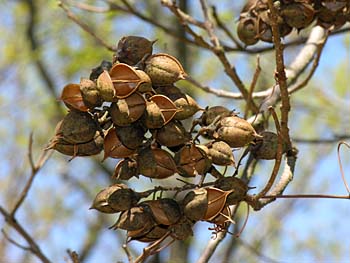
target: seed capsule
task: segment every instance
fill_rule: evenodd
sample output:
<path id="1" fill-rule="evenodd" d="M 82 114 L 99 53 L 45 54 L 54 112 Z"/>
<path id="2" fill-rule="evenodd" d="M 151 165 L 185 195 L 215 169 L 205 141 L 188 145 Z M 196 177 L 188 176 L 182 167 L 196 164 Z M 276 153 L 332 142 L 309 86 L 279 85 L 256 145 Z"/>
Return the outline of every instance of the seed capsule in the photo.
<path id="1" fill-rule="evenodd" d="M 135 176 L 136 178 L 138 175 L 137 164 L 135 160 L 128 158 L 122 159 L 124 160 L 119 161 L 115 168 L 114 172 L 113 177 L 120 180 L 128 180 L 133 177 Z"/>
<path id="2" fill-rule="evenodd" d="M 91 109 L 95 107 L 97 107 L 101 106 L 103 102 L 99 92 L 95 83 L 96 82 L 90 81 L 92 80 L 82 78 L 80 82 L 80 89 L 83 101 L 86 106 Z"/>
<path id="3" fill-rule="evenodd" d="M 181 217 L 181 212 L 180 208 L 178 204 L 175 200 L 168 198 L 164 198 L 160 199 L 147 201 L 140 203 L 140 206 L 144 207 L 146 206 L 152 213 L 154 219 L 157 224 L 162 225 L 172 225 L 179 221 Z"/>
<path id="4" fill-rule="evenodd" d="M 99 76 L 97 79 L 97 89 L 102 99 L 107 102 L 111 102 L 115 100 L 115 91 L 112 80 L 109 74 L 105 69 Z"/>
<path id="5" fill-rule="evenodd" d="M 114 127 L 109 130 L 108 131 L 104 139 L 104 159 L 109 158 L 107 157 L 116 158 L 123 158 L 128 157 L 135 153 L 135 150 L 127 148 L 120 140 L 117 135 Z"/>
<path id="6" fill-rule="evenodd" d="M 135 123 L 129 126 L 120 127 L 116 127 L 116 133 L 122 144 L 128 148 L 132 150 L 136 150 L 142 143 L 144 139 L 144 134 L 146 131 L 139 123 Z"/>
<path id="7" fill-rule="evenodd" d="M 128 237 L 132 238 L 130 239 L 132 240 L 136 240 L 142 242 L 153 242 L 158 240 L 168 233 L 170 227 L 161 225 L 156 225 L 148 232 L 144 235 L 142 235 L 140 236 L 138 232 L 134 231 L 128 231 Z"/>
<path id="8" fill-rule="evenodd" d="M 155 54 L 151 56 L 147 59 L 145 63 L 145 67 L 144 71 L 150 76 L 153 85 L 158 86 L 173 84 L 175 82 L 186 77 L 186 74 L 182 66 L 178 60 L 174 57 L 170 55 L 163 53 L 158 53 L 160 54 Z"/>
<path id="9" fill-rule="evenodd" d="M 304 28 L 310 25 L 313 21 L 315 12 L 312 6 L 306 3 L 292 3 L 282 7 L 281 12 L 281 14 L 288 25 L 295 28 L 300 29 Z"/>
<path id="10" fill-rule="evenodd" d="M 60 98 L 65 104 L 69 109 L 74 110 L 82 111 L 84 112 L 88 110 L 88 108 L 85 104 L 82 97 L 79 84 L 67 84 L 63 89 Z"/>
<path id="11" fill-rule="evenodd" d="M 90 80 L 95 81 L 103 71 L 107 71 L 107 72 L 111 69 L 112 65 L 112 63 L 108 61 L 104 60 L 103 60 L 100 65 L 96 67 L 91 70 L 91 73 L 89 77 Z"/>
<path id="12" fill-rule="evenodd" d="M 171 147 L 180 146 L 186 144 L 190 139 L 190 135 L 179 121 L 173 120 L 159 129 L 154 131 L 157 142 L 164 146 Z"/>
<path id="13" fill-rule="evenodd" d="M 231 193 L 227 196 L 226 203 L 228 205 L 234 205 L 238 203 L 243 200 L 246 196 L 248 189 L 249 189 L 246 183 L 240 179 L 235 177 L 223 177 L 218 179 L 215 183 L 215 188 L 218 188 L 222 190 L 230 192 Z"/>
<path id="14" fill-rule="evenodd" d="M 147 177 L 158 179 L 166 178 L 172 175 L 177 172 L 176 164 L 175 164 L 174 160 L 170 154 L 166 151 L 161 149 L 154 149 L 146 148 L 141 150 L 138 154 L 137 159 L 139 173 Z"/>
<path id="15" fill-rule="evenodd" d="M 206 108 L 201 117 L 200 118 L 200 122 L 201 126 L 207 126 L 213 123 L 214 121 L 215 120 L 219 120 L 216 118 L 220 118 L 221 119 L 225 117 L 232 116 L 234 115 L 234 112 L 230 110 L 225 107 L 221 106 L 213 106 L 215 107 Z"/>
<path id="16" fill-rule="evenodd" d="M 265 131 L 260 133 L 261 137 L 262 135 L 262 140 L 260 140 L 256 143 L 257 144 L 252 146 L 252 153 L 255 158 L 258 159 L 272 160 L 276 158 L 277 151 L 278 145 L 278 138 L 277 134 L 269 131 Z"/>
<path id="17" fill-rule="evenodd" d="M 146 57 L 152 54 L 153 45 L 155 41 L 150 41 L 147 39 L 142 37 L 136 36 L 126 36 L 122 38 L 121 38 L 117 45 L 117 51 L 115 55 L 116 60 L 120 62 L 125 63 L 130 65 L 134 65 L 136 64 Z"/>
<path id="18" fill-rule="evenodd" d="M 208 156 L 210 156 L 214 164 L 228 166 L 232 165 L 235 166 L 235 162 L 231 147 L 226 143 L 222 141 L 219 141 L 215 142 L 209 143 L 206 145 L 208 148 Z"/>
<path id="19" fill-rule="evenodd" d="M 237 27 L 237 33 L 239 38 L 244 44 L 249 45 L 253 45 L 257 43 L 259 39 L 257 38 L 258 32 L 257 18 L 247 17 L 244 18 L 240 19 L 239 23 Z"/>

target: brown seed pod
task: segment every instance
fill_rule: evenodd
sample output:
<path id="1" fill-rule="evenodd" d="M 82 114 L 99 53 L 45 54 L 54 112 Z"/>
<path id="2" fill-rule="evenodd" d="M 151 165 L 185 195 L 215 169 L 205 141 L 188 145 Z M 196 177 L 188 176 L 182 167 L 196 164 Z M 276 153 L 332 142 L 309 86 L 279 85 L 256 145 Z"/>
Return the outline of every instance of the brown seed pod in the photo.
<path id="1" fill-rule="evenodd" d="M 103 101 L 98 90 L 96 85 L 95 82 L 91 81 L 90 79 L 86 79 L 82 78 L 80 82 L 80 89 L 83 101 L 86 106 L 91 109 L 95 107 L 98 107 L 102 105 Z"/>
<path id="2" fill-rule="evenodd" d="M 232 147 L 238 148 L 243 147 L 249 143 L 256 138 L 261 138 L 261 136 L 257 134 L 255 130 L 251 124 L 245 120 L 236 116 L 229 116 L 231 117 L 226 117 L 221 120 L 218 125 L 216 131 L 213 136 L 216 139 L 224 141 Z"/>
<path id="3" fill-rule="evenodd" d="M 207 155 L 208 149 L 203 145 L 199 146 L 191 143 L 184 146 L 176 153 L 174 158 L 177 165 L 179 174 L 185 177 L 193 177 L 197 175 L 204 175 L 208 172 L 210 168 L 212 163 L 210 159 L 209 159 Z"/>
<path id="4" fill-rule="evenodd" d="M 140 79 L 140 83 L 137 88 L 138 92 L 143 93 L 149 93 L 154 94 L 155 92 L 153 89 L 151 80 L 149 76 L 142 70 L 136 69 L 135 71 L 137 75 L 138 75 Z"/>
<path id="5" fill-rule="evenodd" d="M 132 67 L 126 64 L 122 63 L 116 63 L 118 64 L 114 64 L 109 73 L 111 79 L 115 90 L 114 96 L 119 99 L 128 97 L 129 96 L 136 91 L 138 87 L 143 81 L 137 73 L 135 69 Z"/>
<path id="6" fill-rule="evenodd" d="M 209 151 L 208 152 L 208 156 L 210 156 L 214 164 L 228 166 L 232 165 L 235 166 L 235 162 L 232 150 L 230 146 L 226 143 L 222 141 L 216 141 L 218 142 L 213 142 L 206 145 Z"/>
<path id="7" fill-rule="evenodd" d="M 204 217 L 207 210 L 208 201 L 207 196 L 207 190 L 204 188 L 200 188 L 191 191 L 187 193 L 183 200 L 182 204 L 183 204 L 184 215 L 189 219 L 196 222 L 200 220 Z"/>
<path id="8" fill-rule="evenodd" d="M 245 17 L 240 19 L 237 28 L 237 33 L 239 38 L 244 44 L 249 45 L 253 45 L 257 43 L 259 39 L 257 38 L 258 32 L 257 18 L 253 17 Z"/>
<path id="9" fill-rule="evenodd" d="M 262 136 L 262 140 L 259 140 L 256 144 L 252 146 L 252 150 L 251 151 L 255 159 L 256 158 L 257 159 L 272 160 L 276 158 L 277 151 L 278 145 L 278 137 L 276 133 L 268 131 L 264 131 L 259 134 Z"/>
<path id="10" fill-rule="evenodd" d="M 170 227 L 161 225 L 162 226 L 156 225 L 150 231 L 144 235 L 140 236 L 139 235 L 138 231 L 128 231 L 128 237 L 132 238 L 130 239 L 132 240 L 136 240 L 142 242 L 153 242 L 158 240 L 168 233 L 169 232 L 169 228 Z"/>
<path id="11" fill-rule="evenodd" d="M 132 207 L 131 209 L 126 211 L 122 212 L 118 220 L 111 228 L 118 229 L 118 228 L 130 231 L 137 231 L 132 235 L 137 236 L 141 236 L 149 232 L 156 224 L 152 218 L 152 216 L 150 212 L 146 210 L 142 207 Z"/>
<path id="12" fill-rule="evenodd" d="M 80 89 L 80 85 L 78 84 L 67 84 L 63 89 L 60 98 L 69 109 L 73 110 L 84 111 L 82 112 L 88 111 L 88 107 L 84 103 Z"/>
<path id="13" fill-rule="evenodd" d="M 132 207 L 136 205 L 140 198 L 134 191 L 123 184 L 115 184 L 104 189 L 99 192 L 96 196 L 90 209 L 95 209 L 101 212 L 106 213 L 114 213 L 128 210 Z"/>
<path id="14" fill-rule="evenodd" d="M 174 57 L 168 54 L 162 53 L 158 53 L 160 54 L 155 54 L 149 57 L 145 62 L 145 68 L 144 70 L 150 77 L 154 86 L 159 86 L 172 84 L 181 79 L 185 79 L 186 75 L 187 75 L 179 61 Z"/>
<path id="15" fill-rule="evenodd" d="M 314 18 L 315 12 L 312 6 L 312 5 L 305 3 L 292 3 L 287 5 L 283 5 L 280 12 L 286 23 L 290 26 L 299 29 L 305 28 L 311 24 Z"/>
<path id="16" fill-rule="evenodd" d="M 108 72 L 112 66 L 112 63 L 109 61 L 103 60 L 100 65 L 92 69 L 90 74 L 89 79 L 93 81 L 97 80 L 97 79 L 101 73 L 105 70 Z"/>
<path id="17" fill-rule="evenodd" d="M 229 223 L 233 222 L 233 220 L 231 218 L 231 211 L 229 207 L 227 206 L 225 206 L 216 217 L 208 221 L 215 224 L 216 225 L 220 226 L 221 228 L 225 228 L 227 227 Z"/>
<path id="18" fill-rule="evenodd" d="M 217 180 L 214 187 L 231 193 L 227 196 L 226 203 L 228 205 L 234 205 L 243 200 L 246 196 L 247 192 L 249 189 L 246 183 L 240 179 L 235 177 L 222 177 Z"/>
<path id="19" fill-rule="evenodd" d="M 144 139 L 144 133 L 147 131 L 138 123 L 134 123 L 129 126 L 119 127 L 115 127 L 116 133 L 122 144 L 128 148 L 133 150 L 138 148 L 142 143 Z"/>
<path id="20" fill-rule="evenodd" d="M 162 127 L 154 132 L 155 134 L 154 138 L 158 141 L 157 142 L 164 146 L 171 147 L 180 146 L 186 144 L 190 139 L 190 134 L 186 131 L 181 122 L 174 120 L 172 120 L 172 121 Z"/>
<path id="21" fill-rule="evenodd" d="M 155 95 L 151 97 L 150 100 L 156 103 L 160 110 L 164 118 L 164 125 L 165 125 L 173 119 L 178 110 L 176 106 L 170 99 L 163 95 Z"/>
<path id="22" fill-rule="evenodd" d="M 136 161 L 130 158 L 126 158 L 118 162 L 115 168 L 114 173 L 112 177 L 113 177 L 119 180 L 128 180 L 133 177 L 135 176 L 136 177 L 138 176 L 137 165 Z"/>
<path id="23" fill-rule="evenodd" d="M 166 151 L 161 149 L 155 149 L 145 148 L 140 151 L 137 156 L 138 170 L 144 176 L 157 179 L 161 179 L 166 178 L 172 175 L 177 172 L 176 164 L 175 164 L 174 160 L 170 154 Z"/>
<path id="24" fill-rule="evenodd" d="M 57 135 L 61 135 L 66 142 L 73 144 L 85 143 L 91 141 L 94 137 L 98 128 L 96 123 L 92 117 L 89 113 L 76 111 L 71 111 L 64 117 L 61 124 Z"/>
<path id="25" fill-rule="evenodd" d="M 235 115 L 233 111 L 230 110 L 225 107 L 221 106 L 216 106 L 212 107 L 207 107 L 203 113 L 200 118 L 200 122 L 201 126 L 207 126 L 213 123 L 215 119 L 216 121 L 219 115 L 220 117 L 218 118 L 222 118 Z"/>
<path id="26" fill-rule="evenodd" d="M 178 88 L 173 85 L 170 85 L 166 86 L 161 86 L 156 88 L 156 92 L 163 95 L 167 97 L 173 101 L 178 110 L 174 117 L 174 119 L 180 120 L 184 120 L 189 118 L 191 117 L 197 112 L 201 109 L 197 103 L 193 98 L 186 94 L 182 92 Z"/>
<path id="27" fill-rule="evenodd" d="M 105 69 L 99 76 L 97 79 L 97 89 L 102 99 L 107 102 L 111 102 L 115 100 L 115 91 L 112 80 L 109 74 Z"/>
<path id="28" fill-rule="evenodd" d="M 189 220 L 188 218 L 184 217 L 182 217 L 179 222 L 169 227 L 169 229 L 171 232 L 171 237 L 172 237 L 177 240 L 184 240 L 191 236 L 193 236 L 193 232 L 192 228 L 194 224 L 194 223 Z"/>
<path id="29" fill-rule="evenodd" d="M 135 153 L 135 150 L 130 149 L 123 145 L 116 133 L 116 131 L 114 127 L 110 129 L 109 129 L 104 139 L 104 159 L 109 158 L 107 157 L 116 158 L 123 158 L 128 157 Z"/>
<path id="30" fill-rule="evenodd" d="M 110 110 L 109 110 L 113 123 L 118 126 L 127 126 L 136 121 L 141 117 L 145 110 L 146 106 L 146 102 L 142 95 L 136 92 L 124 99 L 120 99 L 110 105 Z"/>
<path id="31" fill-rule="evenodd" d="M 180 220 L 182 214 L 180 208 L 178 204 L 175 200 L 168 198 L 161 198 L 163 199 L 151 200 L 140 203 L 140 206 L 144 207 L 146 206 L 152 213 L 154 219 L 157 224 L 162 225 L 172 225 L 176 223 Z"/>
<path id="32" fill-rule="evenodd" d="M 143 37 L 135 36 L 126 36 L 122 38 L 121 38 L 119 42 L 117 44 L 117 51 L 115 55 L 116 60 L 120 62 L 125 63 L 129 65 L 134 65 L 136 64 L 146 57 L 152 54 L 153 45 L 156 41 L 150 41 L 147 39 Z"/>
<path id="33" fill-rule="evenodd" d="M 212 187 L 208 187 L 207 190 L 207 195 L 208 205 L 207 210 L 203 218 L 203 220 L 209 221 L 212 220 L 217 217 L 224 208 L 226 203 L 227 198 L 231 192 L 232 191 L 224 191 L 220 189 Z"/>
<path id="34" fill-rule="evenodd" d="M 73 144 L 66 142 L 62 139 L 54 139 L 50 146 L 47 148 L 56 150 L 61 153 L 69 156 L 73 156 L 73 158 L 77 156 L 90 156 L 98 154 L 102 151 L 104 142 L 104 140 L 98 131 L 96 133 L 93 139 L 87 142 L 78 144 Z"/>

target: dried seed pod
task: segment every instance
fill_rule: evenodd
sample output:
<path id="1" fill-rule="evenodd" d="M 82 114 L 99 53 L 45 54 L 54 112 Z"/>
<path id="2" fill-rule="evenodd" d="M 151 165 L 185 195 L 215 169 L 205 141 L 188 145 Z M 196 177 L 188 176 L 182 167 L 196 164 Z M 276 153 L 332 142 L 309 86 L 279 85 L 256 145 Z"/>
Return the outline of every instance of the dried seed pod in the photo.
<path id="1" fill-rule="evenodd" d="M 262 140 L 259 140 L 256 144 L 252 146 L 252 150 L 251 151 L 253 155 L 256 159 L 274 160 L 276 157 L 278 145 L 278 137 L 276 133 L 268 131 L 264 131 L 259 134 L 262 136 Z"/>
<path id="2" fill-rule="evenodd" d="M 97 131 L 93 139 L 87 142 L 78 144 L 73 144 L 66 142 L 62 139 L 54 140 L 50 146 L 47 148 L 52 149 L 53 149 L 61 153 L 66 155 L 75 157 L 78 156 L 90 156 L 98 154 L 102 151 L 103 147 L 104 140 L 101 135 Z"/>
<path id="3" fill-rule="evenodd" d="M 171 237 L 172 237 L 177 240 L 184 240 L 191 236 L 193 236 L 193 232 L 192 227 L 195 224 L 185 217 L 182 217 L 179 222 L 169 227 L 169 229 L 171 232 Z"/>
<path id="4" fill-rule="evenodd" d="M 193 221 L 198 221 L 200 220 L 204 217 L 207 210 L 208 201 L 207 196 L 207 190 L 204 188 L 200 188 L 191 191 L 187 193 L 183 200 L 182 204 L 183 204 L 184 215 L 189 219 Z"/>
<path id="5" fill-rule="evenodd" d="M 215 224 L 216 225 L 220 226 L 221 228 L 225 228 L 227 227 L 229 223 L 233 222 L 233 220 L 231 218 L 231 212 L 229 207 L 227 206 L 225 206 L 216 217 L 208 221 Z"/>
<path id="6" fill-rule="evenodd" d="M 116 133 L 116 131 L 114 127 L 110 129 L 109 129 L 104 139 L 104 159 L 109 158 L 107 157 L 116 158 L 123 158 L 131 156 L 136 151 L 126 147 L 126 146 L 122 144 Z"/>
<path id="7" fill-rule="evenodd" d="M 138 75 L 140 79 L 140 83 L 137 88 L 138 92 L 143 93 L 150 93 L 154 94 L 155 92 L 153 89 L 151 80 L 149 76 L 142 70 L 137 69 L 136 71 L 135 69 L 136 74 Z"/>
<path id="8" fill-rule="evenodd" d="M 305 3 L 293 3 L 286 5 L 282 6 L 281 10 L 281 14 L 285 21 L 289 26 L 294 27 L 298 29 L 301 29 L 306 27 L 310 25 L 313 21 L 315 12 L 312 6 L 312 5 Z"/>
<path id="9" fill-rule="evenodd" d="M 140 151 L 137 156 L 138 170 L 144 176 L 157 179 L 161 179 L 166 178 L 172 175 L 177 172 L 176 164 L 175 164 L 174 160 L 170 154 L 166 151 L 161 149 L 155 149 L 145 148 Z"/>
<path id="10" fill-rule="evenodd" d="M 105 69 L 99 76 L 97 79 L 97 89 L 101 97 L 104 101 L 111 102 L 115 100 L 115 91 L 112 80 L 109 74 Z"/>
<path id="11" fill-rule="evenodd" d="M 222 141 L 219 141 L 215 142 L 209 143 L 206 145 L 208 148 L 208 156 L 210 156 L 214 164 L 228 166 L 232 165 L 235 166 L 235 162 L 231 147 L 226 143 Z"/>
<path id="12" fill-rule="evenodd" d="M 124 99 L 120 99 L 110 105 L 110 113 L 113 123 L 119 126 L 127 126 L 136 121 L 141 117 L 145 110 L 146 106 L 146 102 L 142 95 L 136 92 Z"/>
<path id="13" fill-rule="evenodd" d="M 159 143 L 164 146 L 171 147 L 180 146 L 186 144 L 190 139 L 190 134 L 186 131 L 181 122 L 174 120 L 172 120 L 172 121 L 165 125 L 161 128 L 155 131 L 155 136 L 154 136 L 158 143 Z"/>
<path id="14" fill-rule="evenodd" d="M 118 229 L 118 228 L 130 231 L 138 231 L 133 233 L 135 234 L 133 235 L 140 235 L 140 236 L 149 232 L 156 224 L 152 218 L 152 216 L 150 212 L 146 210 L 142 207 L 132 207 L 131 209 L 126 211 L 122 212 L 117 222 L 112 226 L 114 229 Z"/>
<path id="15" fill-rule="evenodd" d="M 103 60 L 100 65 L 95 68 L 92 69 L 89 78 L 90 80 L 95 81 L 103 71 L 107 71 L 108 72 L 111 68 L 112 67 L 112 63 L 108 61 L 104 60 Z"/>
<path id="16" fill-rule="evenodd" d="M 136 205 L 140 198 L 134 191 L 123 184 L 116 184 L 101 190 L 96 196 L 90 209 L 95 209 L 101 212 L 106 213 L 114 213 L 128 210 L 132 207 Z"/>
<path id="17" fill-rule="evenodd" d="M 152 54 L 153 45 L 156 41 L 150 41 L 147 39 L 143 37 L 135 36 L 126 36 L 122 38 L 121 38 L 117 45 L 117 51 L 115 55 L 116 60 L 120 62 L 125 63 L 130 65 L 134 65 L 136 64 L 146 57 Z"/>
<path id="18" fill-rule="evenodd" d="M 125 158 L 117 163 L 117 164 L 114 171 L 113 177 L 119 180 L 128 180 L 133 177 L 135 176 L 136 178 L 138 175 L 137 166 L 137 162 L 134 160 L 130 158 Z"/>
<path id="19" fill-rule="evenodd" d="M 216 106 L 212 107 L 207 107 L 203 113 L 200 118 L 200 122 L 201 126 L 207 126 L 211 124 L 218 118 L 222 118 L 235 115 L 235 113 L 225 107 L 221 106 Z"/>
<path id="20" fill-rule="evenodd" d="M 126 64 L 122 63 L 117 63 L 112 67 L 109 73 L 115 90 L 114 96 L 120 99 L 121 98 L 125 98 L 129 96 L 136 91 L 138 87 L 144 80 L 141 80 L 140 76 L 139 76 L 134 68 Z"/>
<path id="21" fill-rule="evenodd" d="M 180 220 L 182 214 L 180 208 L 178 204 L 175 200 L 168 198 L 161 198 L 163 199 L 151 200 L 140 203 L 141 207 L 147 206 L 150 210 L 156 223 L 160 225 L 172 225 L 176 223 Z"/>
<path id="22" fill-rule="evenodd" d="M 149 57 L 145 62 L 145 67 L 144 71 L 150 76 L 153 85 L 158 86 L 167 85 L 172 84 L 181 79 L 185 79 L 186 75 L 187 75 L 179 61 L 174 57 L 168 54 L 162 53 L 158 53 L 160 54 L 155 54 Z"/>
<path id="23" fill-rule="evenodd" d="M 197 103 L 193 98 L 186 94 L 182 92 L 178 88 L 173 85 L 170 85 L 166 86 L 161 86 L 156 88 L 156 93 L 164 95 L 173 101 L 178 110 L 179 111 L 175 114 L 174 119 L 180 120 L 184 120 L 189 118 L 191 117 L 197 112 L 201 109 Z"/>
<path id="24" fill-rule="evenodd" d="M 213 136 L 216 139 L 224 141 L 232 147 L 238 148 L 239 147 L 243 147 L 249 143 L 256 138 L 261 138 L 261 136 L 257 134 L 255 130 L 251 124 L 245 120 L 236 116 L 229 116 L 231 117 L 226 117 L 221 120 L 218 125 L 216 131 Z"/>
<path id="25" fill-rule="evenodd" d="M 69 143 L 74 144 L 84 143 L 92 140 L 94 137 L 98 128 L 96 123 L 92 117 L 89 113 L 76 111 L 71 111 L 64 117 L 60 126 L 58 134 L 61 134 L 64 140 Z"/>
<path id="26" fill-rule="evenodd" d="M 207 188 L 202 188 L 193 190 L 188 193 L 185 197 L 183 201 L 184 213 L 186 217 L 194 221 L 202 220 L 209 221 L 213 219 L 224 209 L 226 202 L 227 197 L 231 191 L 224 191 L 220 189 L 211 187 Z"/>
<path id="27" fill-rule="evenodd" d="M 133 123 L 132 125 L 128 126 L 120 127 L 116 127 L 116 133 L 122 144 L 128 148 L 133 150 L 134 149 L 136 150 L 142 143 L 144 139 L 144 133 L 147 131 L 138 123 Z"/>
<path id="28" fill-rule="evenodd" d="M 203 145 L 199 146 L 191 143 L 184 146 L 176 153 L 174 158 L 177 165 L 179 174 L 185 177 L 193 177 L 197 175 L 204 175 L 208 172 L 210 168 L 212 163 L 210 159 L 209 159 L 207 155 L 208 149 Z"/>
<path id="29" fill-rule="evenodd" d="M 170 122 L 175 115 L 177 111 L 176 107 L 172 101 L 166 97 L 162 95 L 153 95 L 146 103 L 146 109 L 144 113 L 143 120 L 146 127 L 150 129 L 155 129 L 160 128 Z"/>
<path id="30" fill-rule="evenodd" d="M 158 240 L 168 233 L 170 227 L 161 225 L 162 226 L 156 225 L 158 226 L 154 226 L 149 232 L 144 235 L 140 236 L 139 235 L 138 231 L 128 231 L 128 238 L 129 236 L 132 240 L 136 240 L 142 242 L 153 242 Z"/>
<path id="31" fill-rule="evenodd" d="M 240 18 L 237 28 L 237 33 L 239 38 L 244 44 L 249 45 L 253 45 L 257 43 L 259 39 L 257 38 L 258 32 L 258 30 L 257 19 L 253 17 L 245 17 L 241 19 Z"/>
<path id="32" fill-rule="evenodd" d="M 73 110 L 84 111 L 82 112 L 88 111 L 88 107 L 85 104 L 82 97 L 79 84 L 67 84 L 63 89 L 60 98 L 69 109 Z"/>
<path id="33" fill-rule="evenodd" d="M 223 177 L 216 180 L 215 185 L 214 187 L 231 193 L 227 196 L 226 203 L 228 205 L 234 205 L 243 200 L 246 196 L 247 192 L 249 189 L 246 183 L 240 179 L 235 177 Z"/>
<path id="34" fill-rule="evenodd" d="M 95 107 L 98 107 L 102 105 L 103 101 L 98 90 L 96 85 L 95 82 L 91 81 L 90 79 L 86 79 L 82 78 L 80 82 L 80 89 L 83 101 L 85 105 L 91 109 Z"/>

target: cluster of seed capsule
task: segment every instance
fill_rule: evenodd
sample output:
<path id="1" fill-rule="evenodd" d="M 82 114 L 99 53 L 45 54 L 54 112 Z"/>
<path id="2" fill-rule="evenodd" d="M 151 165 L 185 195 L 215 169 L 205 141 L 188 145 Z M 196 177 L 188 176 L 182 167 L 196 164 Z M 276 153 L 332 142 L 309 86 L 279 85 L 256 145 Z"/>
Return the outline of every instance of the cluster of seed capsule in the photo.
<path id="1" fill-rule="evenodd" d="M 279 28 L 280 36 L 282 37 L 286 36 L 291 32 L 293 28 L 300 30 L 307 27 L 316 20 L 319 25 L 328 29 L 337 29 L 344 25 L 347 21 L 350 21 L 350 0 L 320 0 L 316 1 L 306 0 L 282 0 L 273 2 L 278 12 L 278 17 L 277 21 Z M 237 32 L 240 39 L 243 42 L 247 45 L 255 45 L 259 40 L 267 42 L 272 42 L 271 18 L 267 0 L 251 0 L 246 3 L 241 12 Z"/>
<path id="2" fill-rule="evenodd" d="M 258 134 L 252 125 L 232 111 L 222 106 L 200 108 L 195 100 L 175 86 L 176 81 L 186 78 L 186 73 L 178 60 L 167 53 L 152 54 L 153 42 L 138 36 L 126 36 L 117 43 L 117 50 L 112 62 L 103 61 L 100 66 L 93 69 L 89 79 L 82 78 L 79 84 L 68 84 L 63 88 L 61 99 L 70 110 L 56 128 L 56 132 L 49 147 L 73 158 L 77 156 L 92 156 L 104 151 L 104 158 L 115 158 L 120 160 L 116 165 L 113 177 L 119 180 L 126 180 L 141 175 L 155 179 L 161 179 L 176 175 L 187 177 L 204 176 L 208 173 L 217 178 L 214 186 L 190 191 L 181 201 L 167 198 L 139 202 L 143 198 L 149 197 L 150 192 L 137 193 L 123 184 L 118 184 L 108 187 L 97 194 L 92 207 L 103 213 L 121 213 L 115 228 L 127 229 L 129 238 L 144 241 L 158 240 L 164 233 L 170 233 L 174 239 L 184 239 L 191 235 L 193 224 L 200 220 L 209 221 L 223 228 L 229 220 L 230 211 L 228 207 L 244 199 L 248 189 L 246 183 L 236 177 L 225 177 L 214 167 L 221 166 L 235 166 L 233 149 L 249 146 L 256 159 L 274 159 L 277 151 L 277 136 L 274 132 L 264 131 Z M 201 117 L 193 120 L 193 126 L 186 129 L 182 121 L 191 119 L 198 111 L 202 111 Z"/>

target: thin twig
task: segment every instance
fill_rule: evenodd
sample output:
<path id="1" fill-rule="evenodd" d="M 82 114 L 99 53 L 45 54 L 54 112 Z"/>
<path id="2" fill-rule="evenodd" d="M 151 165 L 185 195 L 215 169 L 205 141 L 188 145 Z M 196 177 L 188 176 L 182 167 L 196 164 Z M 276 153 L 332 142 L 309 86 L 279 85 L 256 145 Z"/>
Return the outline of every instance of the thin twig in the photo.
<path id="1" fill-rule="evenodd" d="M 28 180 L 18 200 L 15 204 L 14 207 L 11 212 L 11 216 L 14 217 L 16 212 L 22 204 L 26 197 L 32 185 L 34 179 L 39 170 L 43 167 L 46 162 L 50 157 L 52 153 L 52 150 L 43 150 L 37 162 L 34 164 L 32 153 L 33 138 L 33 134 L 31 133 L 29 137 L 28 154 L 28 158 L 30 163 L 31 169 L 31 175 Z"/>
<path id="2" fill-rule="evenodd" d="M 340 148 L 343 144 L 344 145 L 350 149 L 350 144 L 347 143 L 343 141 L 339 143 L 337 149 L 337 153 L 339 166 L 341 174 L 342 179 L 345 187 L 350 197 L 350 189 L 346 179 L 345 176 L 343 169 L 343 168 L 340 155 Z"/>
<path id="3" fill-rule="evenodd" d="M 346 134 L 342 134 L 344 135 L 334 135 L 334 137 L 332 138 L 306 138 L 294 137 L 292 138 L 293 142 L 299 143 L 312 144 L 329 144 L 336 143 L 342 140 L 349 139 L 350 139 L 350 135 Z"/>
<path id="4" fill-rule="evenodd" d="M 58 4 L 58 6 L 62 8 L 65 12 L 68 18 L 70 19 L 78 25 L 86 32 L 90 34 L 98 43 L 106 48 L 111 51 L 116 51 L 116 47 L 112 45 L 111 45 L 106 42 L 96 34 L 96 32 L 90 28 L 90 26 L 81 20 L 65 5 L 63 1 L 59 1 Z"/>
<path id="5" fill-rule="evenodd" d="M 256 86 L 257 81 L 261 72 L 260 61 L 260 57 L 261 56 L 257 55 L 256 65 L 256 69 L 254 73 L 253 77 L 248 93 L 248 98 L 247 98 L 245 110 L 244 116 L 245 120 L 248 116 L 249 111 L 251 107 L 251 104 L 254 104 L 254 102 L 252 99 L 252 94 Z M 256 106 L 256 104 L 254 108 L 258 108 Z M 253 112 L 256 114 L 259 112 Z"/>
<path id="6" fill-rule="evenodd" d="M 16 241 L 9 237 L 9 236 L 3 228 L 1 231 L 3 234 L 5 238 L 6 239 L 11 243 L 23 250 L 30 250 L 30 247 L 22 245 L 23 244 L 20 244 Z"/>

